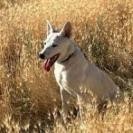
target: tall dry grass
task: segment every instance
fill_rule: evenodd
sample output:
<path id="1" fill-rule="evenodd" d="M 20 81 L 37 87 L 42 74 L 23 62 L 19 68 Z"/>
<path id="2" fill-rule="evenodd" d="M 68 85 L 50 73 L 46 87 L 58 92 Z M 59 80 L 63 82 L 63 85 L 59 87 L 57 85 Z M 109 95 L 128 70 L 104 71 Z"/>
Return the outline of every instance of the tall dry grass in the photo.
<path id="1" fill-rule="evenodd" d="M 83 118 L 83 126 L 80 126 L 81 122 L 76 119 L 72 124 L 68 124 L 68 132 L 117 132 L 133 132 L 133 113 L 132 109 L 133 89 L 133 5 L 133 1 L 129 0 L 116 0 L 112 1 L 110 0 L 106 1 L 102 0 L 91 1 L 85 0 L 84 1 L 76 0 L 71 1 L 65 0 L 59 0 L 55 1 L 41 0 L 36 1 L 32 0 L 25 0 L 21 1 L 11 0 L 0 1 L 0 80 L 0 121 L 1 125 L 0 128 L 1 132 L 33 132 L 32 129 L 37 132 L 46 130 L 47 125 L 55 125 L 53 129 L 54 132 L 63 132 L 64 130 L 60 123 L 54 121 L 56 114 L 52 115 L 53 109 L 60 107 L 60 100 L 59 89 L 55 82 L 52 72 L 50 74 L 46 73 L 42 70 L 41 63 L 37 56 L 37 55 L 41 48 L 41 43 L 46 34 L 46 19 L 50 20 L 55 25 L 60 27 L 68 20 L 72 23 L 73 29 L 73 37 L 76 41 L 83 49 L 83 50 L 98 66 L 109 74 L 125 93 L 124 92 L 125 97 L 121 104 L 111 108 L 109 108 L 104 121 L 97 120 L 92 110 L 88 107 L 84 110 L 90 110 L 85 112 Z"/>

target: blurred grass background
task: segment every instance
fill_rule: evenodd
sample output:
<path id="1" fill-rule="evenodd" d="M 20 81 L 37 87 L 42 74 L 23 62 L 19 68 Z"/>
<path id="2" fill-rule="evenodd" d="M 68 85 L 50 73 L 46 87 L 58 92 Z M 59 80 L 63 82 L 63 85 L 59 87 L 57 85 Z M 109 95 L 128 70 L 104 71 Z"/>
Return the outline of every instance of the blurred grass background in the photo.
<path id="1" fill-rule="evenodd" d="M 124 94 L 124 102 L 123 100 L 119 107 L 118 105 L 113 109 L 110 108 L 105 119 L 106 122 L 95 120 L 96 116 L 92 116 L 93 110 L 85 114 L 84 118 L 85 128 L 83 132 L 121 132 L 133 132 L 133 109 L 132 105 L 133 95 L 133 0 L 107 0 L 109 1 L 101 0 L 83 0 L 85 1 L 77 0 L 69 1 L 71 0 L 37 0 L 39 1 L 31 0 L 1 0 L 0 3 L 0 119 L 0 132 L 30 132 L 30 129 L 34 129 L 36 133 L 39 130 L 45 130 L 47 124 L 52 123 L 55 118 L 51 113 L 54 109 L 60 107 L 60 100 L 59 89 L 54 79 L 52 72 L 46 73 L 42 70 L 41 62 L 38 58 L 37 55 L 41 48 L 41 42 L 46 36 L 46 19 L 50 20 L 52 24 L 60 28 L 68 20 L 72 23 L 73 29 L 73 37 L 89 58 L 91 58 L 99 67 L 107 72 L 121 89 Z M 68 131 L 77 133 L 82 131 L 79 127 L 80 123 L 77 119 L 76 124 L 68 125 Z M 63 132 L 63 129 L 59 123 L 54 126 L 54 132 Z"/>

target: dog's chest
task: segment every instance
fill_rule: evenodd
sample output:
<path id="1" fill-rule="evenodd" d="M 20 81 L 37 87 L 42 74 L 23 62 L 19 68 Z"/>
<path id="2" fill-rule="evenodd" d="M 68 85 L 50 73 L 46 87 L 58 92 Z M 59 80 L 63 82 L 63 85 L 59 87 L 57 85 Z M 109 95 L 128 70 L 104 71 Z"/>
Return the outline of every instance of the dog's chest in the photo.
<path id="1" fill-rule="evenodd" d="M 56 65 L 55 68 L 54 72 L 57 83 L 63 87 L 64 89 L 71 88 L 78 88 L 76 87 L 80 86 L 81 82 L 82 81 L 80 75 L 79 77 L 79 73 L 75 70 L 71 69 L 67 69 L 61 65 Z"/>

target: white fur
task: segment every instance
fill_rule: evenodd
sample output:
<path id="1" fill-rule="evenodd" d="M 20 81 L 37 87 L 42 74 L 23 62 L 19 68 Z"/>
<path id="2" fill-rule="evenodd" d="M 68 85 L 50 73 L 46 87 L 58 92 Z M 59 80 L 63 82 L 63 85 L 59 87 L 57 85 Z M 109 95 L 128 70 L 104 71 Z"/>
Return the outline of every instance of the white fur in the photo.
<path id="1" fill-rule="evenodd" d="M 81 93 L 81 88 L 85 88 L 91 92 L 96 98 L 98 104 L 103 101 L 108 99 L 112 100 L 115 96 L 116 95 L 117 87 L 110 77 L 105 72 L 101 70 L 94 64 L 87 60 L 82 52 L 76 43 L 71 39 L 70 39 L 69 35 L 71 31 L 71 26 L 69 22 L 64 25 L 64 26 L 61 31 L 62 32 L 54 32 L 54 29 L 51 29 L 48 31 L 49 35 L 47 37 L 46 42 L 46 46 L 44 46 L 44 49 L 40 52 L 45 54 L 46 58 L 49 58 L 58 53 L 60 53 L 60 55 L 59 59 L 55 62 L 54 67 L 54 72 L 56 80 L 60 88 L 61 97 L 62 101 L 62 105 L 63 107 L 65 103 L 63 93 L 62 91 L 64 90 L 69 93 L 72 97 L 82 96 Z M 55 48 L 51 47 L 55 42 L 58 46 Z M 68 60 L 64 61 L 64 60 L 68 58 L 73 52 L 73 55 Z M 48 25 L 50 29 L 51 27 L 52 27 L 49 22 Z M 64 33 L 66 32 L 67 34 Z"/>

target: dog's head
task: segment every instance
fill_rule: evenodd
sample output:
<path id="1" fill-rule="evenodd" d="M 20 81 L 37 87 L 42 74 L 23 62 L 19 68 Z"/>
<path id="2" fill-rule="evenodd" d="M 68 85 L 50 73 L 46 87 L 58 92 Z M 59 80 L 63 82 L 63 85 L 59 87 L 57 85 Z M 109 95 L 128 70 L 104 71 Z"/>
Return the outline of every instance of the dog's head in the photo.
<path id="1" fill-rule="evenodd" d="M 70 22 L 67 22 L 59 32 L 56 32 L 52 25 L 51 25 L 48 20 L 47 23 L 47 37 L 43 42 L 43 48 L 39 54 L 39 57 L 42 59 L 44 59 L 44 65 L 43 65 L 45 70 L 48 71 L 49 71 L 52 66 L 55 62 L 55 61 L 59 60 L 58 61 L 62 60 L 65 56 L 69 48 L 70 43 L 69 40 L 70 42 L 71 30 L 72 30 Z"/>

